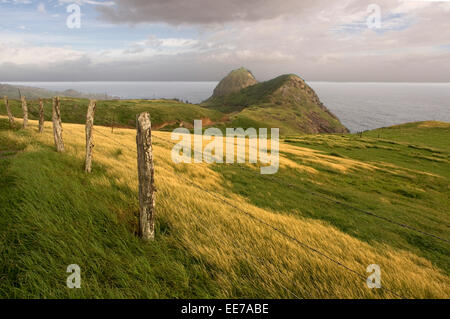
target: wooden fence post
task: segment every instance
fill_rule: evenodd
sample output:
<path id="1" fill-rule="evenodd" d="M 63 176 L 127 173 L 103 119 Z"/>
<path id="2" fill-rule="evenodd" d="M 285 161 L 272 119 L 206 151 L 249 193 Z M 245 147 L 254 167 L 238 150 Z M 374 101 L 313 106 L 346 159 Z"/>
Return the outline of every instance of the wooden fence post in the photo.
<path id="1" fill-rule="evenodd" d="M 148 112 L 138 114 L 136 119 L 137 135 L 136 139 L 137 147 L 138 174 L 139 180 L 139 202 L 140 206 L 139 217 L 139 228 L 141 237 L 145 240 L 154 240 L 154 221 L 155 199 L 154 170 L 152 154 L 151 125 L 150 116 Z"/>
<path id="2" fill-rule="evenodd" d="M 91 100 L 89 104 L 87 112 L 86 125 L 85 132 L 86 130 L 86 150 L 85 171 L 88 173 L 90 173 L 92 169 L 92 152 L 94 145 L 92 140 L 93 138 L 92 132 L 93 128 L 95 111 L 96 105 L 96 101 L 92 100 Z"/>
<path id="3" fill-rule="evenodd" d="M 62 126 L 61 122 L 60 105 L 60 101 L 59 97 L 55 97 L 53 100 L 52 115 L 53 127 L 54 139 L 56 148 L 58 152 L 63 152 L 64 150 L 64 144 L 62 136 Z"/>
<path id="4" fill-rule="evenodd" d="M 44 129 L 44 112 L 43 101 L 41 97 L 39 100 L 39 133 L 42 133 Z"/>
<path id="5" fill-rule="evenodd" d="M 111 119 L 111 132 L 113 135 L 114 131 L 114 112 Z"/>
<path id="6" fill-rule="evenodd" d="M 25 96 L 22 96 L 21 98 L 23 114 L 23 128 L 26 128 L 28 124 L 28 111 L 27 104 Z"/>
<path id="7" fill-rule="evenodd" d="M 9 121 L 10 127 L 13 127 L 14 125 L 14 118 L 12 114 L 11 110 L 9 106 L 9 101 L 7 96 L 4 96 L 4 100 L 8 117 Z"/>

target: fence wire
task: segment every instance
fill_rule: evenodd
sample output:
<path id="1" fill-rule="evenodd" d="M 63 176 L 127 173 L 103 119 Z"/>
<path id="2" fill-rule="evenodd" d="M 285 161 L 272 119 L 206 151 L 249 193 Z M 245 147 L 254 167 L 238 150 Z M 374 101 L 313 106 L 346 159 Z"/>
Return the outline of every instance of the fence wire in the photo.
<path id="1" fill-rule="evenodd" d="M 286 182 L 278 178 L 274 177 L 265 176 L 264 178 L 269 179 L 278 183 L 279 184 L 286 186 L 290 188 L 294 188 L 304 193 L 319 197 L 326 200 L 333 202 L 344 207 L 349 208 L 355 211 L 371 216 L 400 227 L 434 238 L 447 243 L 450 243 L 450 241 L 446 239 L 419 229 L 415 227 L 409 225 L 405 223 L 398 222 L 392 219 L 382 216 L 370 211 L 359 208 L 343 202 L 336 199 L 331 198 L 321 193 L 307 190 Z M 174 142 L 157 136 L 157 138 L 161 139 L 172 144 Z M 198 151 L 193 150 L 194 153 Z M 239 165 L 238 167 L 242 169 Z"/>
<path id="2" fill-rule="evenodd" d="M 366 281 L 367 277 L 332 257 L 309 245 L 308 245 L 294 237 L 285 232 L 277 227 L 272 225 L 241 208 L 228 201 L 222 197 L 217 195 L 217 193 L 211 191 L 201 186 L 185 177 L 181 175 L 176 175 L 180 178 L 186 181 L 187 184 L 194 186 L 198 189 L 202 191 L 207 193 L 218 200 L 224 204 L 229 206 L 242 213 L 261 224 L 269 228 L 278 233 L 284 237 L 295 243 L 299 246 L 321 256 L 322 257 L 335 264 L 356 276 Z M 404 299 L 408 299 L 408 298 L 388 288 L 384 287 L 382 289 L 387 291 L 396 297 Z M 99 133 L 103 136 L 106 137 L 131 151 L 135 151 L 137 150 L 132 150 L 127 146 L 104 134 L 97 130 L 95 131 Z M 152 138 L 157 136 L 157 138 L 173 144 L 173 141 L 162 138 L 158 136 L 152 135 Z"/>

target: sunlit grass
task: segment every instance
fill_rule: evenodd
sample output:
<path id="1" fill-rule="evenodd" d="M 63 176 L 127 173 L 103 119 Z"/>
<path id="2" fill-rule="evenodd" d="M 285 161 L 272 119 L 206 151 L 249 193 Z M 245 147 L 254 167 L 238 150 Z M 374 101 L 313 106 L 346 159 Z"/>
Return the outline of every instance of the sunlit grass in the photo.
<path id="1" fill-rule="evenodd" d="M 83 173 L 85 135 L 83 125 L 63 123 L 66 152 L 58 155 L 54 150 L 51 123 L 47 122 L 44 134 L 38 135 L 36 121 L 31 121 L 28 130 L 7 131 L 4 127 L 0 132 L 2 147 L 22 149 L 14 158 L 0 158 L 2 174 L 0 221 L 1 250 L 0 295 L 6 297 L 92 297 L 121 298 L 128 297 L 161 298 L 187 297 L 302 298 L 390 298 L 397 297 L 385 289 L 369 290 L 363 280 L 327 259 L 299 245 L 199 188 L 196 184 L 273 226 L 328 255 L 364 276 L 366 267 L 371 264 L 379 264 L 382 271 L 382 285 L 404 296 L 414 298 L 449 298 L 450 290 L 443 257 L 435 256 L 438 262 L 433 262 L 433 251 L 427 255 L 424 251 L 435 246 L 414 248 L 414 243 L 403 243 L 411 233 L 401 233 L 396 237 L 394 228 L 388 228 L 385 233 L 391 243 L 382 239 L 383 229 L 380 222 L 366 218 L 360 221 L 349 212 L 346 220 L 333 202 L 312 202 L 311 198 L 297 191 L 298 200 L 286 187 L 263 178 L 253 165 L 175 164 L 171 161 L 170 133 L 154 131 L 153 138 L 157 196 L 157 229 L 155 242 L 147 244 L 136 237 L 138 211 L 135 130 L 95 127 L 93 175 Z M 342 182 L 342 195 L 362 205 L 386 201 L 384 208 L 397 207 L 400 211 L 405 204 L 404 196 L 380 189 L 380 193 L 373 195 L 363 183 L 371 180 L 374 172 L 385 179 L 392 173 L 422 177 L 425 166 L 415 170 L 392 162 L 390 168 L 365 159 L 354 158 L 339 149 L 343 157 L 329 155 L 321 150 L 293 143 L 282 143 L 279 178 L 288 183 L 305 182 L 305 186 L 318 185 L 318 190 L 330 190 L 331 195 L 339 196 L 338 180 Z M 430 217 L 411 216 L 410 222 L 420 221 L 427 227 L 443 236 L 448 235 L 448 212 L 430 211 Z M 80 264 L 82 271 L 82 289 L 72 290 L 65 287 L 66 266 L 73 263 Z M 448 257 L 448 245 L 425 241 L 436 246 Z M 422 201 L 408 201 L 412 208 L 422 208 Z M 412 213 L 412 209 L 397 217 L 403 218 Z M 434 229 L 429 219 L 441 224 Z M 323 137 L 311 138 L 310 144 L 317 142 Z M 441 195 L 436 195 L 438 201 L 445 201 Z M 307 210 L 313 210 L 314 216 L 308 215 Z M 437 194 L 446 190 L 436 189 Z"/>

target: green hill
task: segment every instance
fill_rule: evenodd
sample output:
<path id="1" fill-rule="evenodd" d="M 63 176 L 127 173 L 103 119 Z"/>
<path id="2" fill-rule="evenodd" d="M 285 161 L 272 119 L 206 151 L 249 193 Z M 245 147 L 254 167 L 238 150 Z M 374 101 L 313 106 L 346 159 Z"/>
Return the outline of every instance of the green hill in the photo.
<path id="1" fill-rule="evenodd" d="M 279 127 L 283 134 L 308 133 L 345 133 L 349 130 L 340 123 L 339 119 L 326 108 L 320 101 L 313 89 L 306 84 L 304 80 L 295 75 L 290 74 L 280 76 L 272 80 L 256 84 L 236 92 L 221 96 L 213 96 L 201 105 L 205 107 L 227 113 L 231 113 L 230 117 L 233 124 L 245 126 L 270 127 Z"/>
<path id="2" fill-rule="evenodd" d="M 20 95 L 24 96 L 28 99 L 46 98 L 50 98 L 55 96 L 59 96 L 77 98 L 84 98 L 101 100 L 106 99 L 110 99 L 111 97 L 105 94 L 89 93 L 83 93 L 72 89 L 68 89 L 63 91 L 56 91 L 33 87 L 19 85 L 15 85 L 3 84 L 0 83 L 0 97 L 7 96 L 12 99 L 20 99 Z"/>

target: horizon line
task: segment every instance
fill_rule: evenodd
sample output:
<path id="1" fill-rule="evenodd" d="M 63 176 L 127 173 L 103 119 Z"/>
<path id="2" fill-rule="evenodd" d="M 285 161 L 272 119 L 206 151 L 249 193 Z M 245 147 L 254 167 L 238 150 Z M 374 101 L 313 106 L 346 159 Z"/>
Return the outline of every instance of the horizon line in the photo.
<path id="1" fill-rule="evenodd" d="M 57 80 L 48 81 L 28 80 L 19 80 L 17 81 L 0 81 L 0 84 L 21 83 L 66 83 L 89 82 L 101 82 L 105 83 L 112 82 L 190 82 L 194 83 L 205 82 L 219 82 L 222 80 L 71 80 L 73 81 L 65 80 L 61 81 Z M 338 83 L 382 83 L 415 84 L 450 84 L 450 80 L 448 81 L 355 81 L 323 80 L 304 80 L 307 82 Z M 264 82 L 269 80 L 264 80 Z"/>

